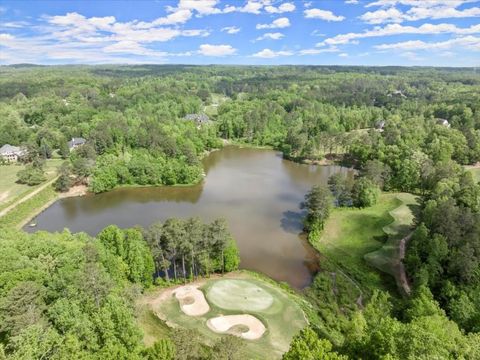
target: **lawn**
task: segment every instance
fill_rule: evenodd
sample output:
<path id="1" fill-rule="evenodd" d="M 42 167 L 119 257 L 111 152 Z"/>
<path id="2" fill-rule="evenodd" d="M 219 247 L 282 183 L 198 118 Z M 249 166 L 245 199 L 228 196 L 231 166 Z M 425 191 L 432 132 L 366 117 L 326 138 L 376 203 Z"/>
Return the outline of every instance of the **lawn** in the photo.
<path id="1" fill-rule="evenodd" d="M 208 116 L 214 116 L 218 114 L 218 107 L 230 98 L 224 96 L 223 94 L 218 94 L 214 93 L 210 95 L 212 100 L 210 105 L 205 106 L 204 111 Z"/>
<path id="2" fill-rule="evenodd" d="M 217 316 L 248 314 L 252 315 L 261 321 L 267 329 L 265 333 L 259 340 L 245 340 L 246 348 L 246 359 L 274 359 L 281 358 L 281 354 L 287 350 L 293 336 L 307 324 L 303 311 L 291 295 L 270 282 L 264 281 L 245 272 L 232 273 L 219 278 L 212 278 L 200 282 L 200 290 L 204 292 L 211 310 L 203 316 L 188 316 L 181 311 L 178 300 L 173 295 L 159 302 L 154 301 L 166 289 L 153 291 L 148 294 L 138 302 L 145 305 L 139 307 L 139 324 L 143 330 L 145 344 L 150 345 L 157 339 L 167 336 L 163 321 L 155 320 L 154 313 L 171 326 L 177 326 L 198 330 L 205 344 L 210 344 L 224 336 L 209 329 L 206 324 L 207 320 Z"/>
<path id="3" fill-rule="evenodd" d="M 0 227 L 13 227 L 20 228 L 22 227 L 39 212 L 57 198 L 58 193 L 56 193 L 52 185 L 50 185 L 27 200 L 20 203 L 0 218 Z"/>
<path id="4" fill-rule="evenodd" d="M 412 228 L 414 219 L 414 212 L 418 205 L 416 197 L 414 195 L 406 193 L 397 194 L 397 199 L 401 201 L 401 205 L 389 212 L 394 221 L 383 228 L 384 232 L 388 235 L 387 240 L 381 248 L 365 255 L 365 260 L 371 265 L 384 272 L 393 276 L 400 288 L 401 286 L 400 279 L 401 275 L 400 271 L 404 271 L 401 265 L 401 260 L 400 243 L 403 238 L 412 232 Z"/>
<path id="5" fill-rule="evenodd" d="M 17 174 L 20 170 L 24 169 L 24 165 L 14 164 L 10 164 L 12 165 L 0 166 L 0 210 L 3 209 L 22 198 L 42 185 L 34 186 L 30 186 L 16 183 L 17 178 Z M 48 181 L 56 177 L 57 169 L 64 160 L 58 159 L 48 159 L 45 164 L 45 172 L 47 180 Z"/>
<path id="6" fill-rule="evenodd" d="M 407 230 L 412 219 L 412 215 L 409 207 L 416 202 L 411 194 L 383 193 L 376 205 L 366 209 L 344 208 L 334 209 L 327 222 L 324 230 L 319 239 L 313 242 L 313 246 L 332 263 L 340 268 L 347 276 L 353 280 L 365 291 L 371 291 L 375 289 L 389 290 L 395 286 L 392 278 L 387 278 L 374 267 L 370 254 L 382 249 L 382 253 L 377 253 L 373 258 L 378 258 L 380 254 L 384 257 L 390 257 L 389 238 L 396 239 L 401 238 Z"/>

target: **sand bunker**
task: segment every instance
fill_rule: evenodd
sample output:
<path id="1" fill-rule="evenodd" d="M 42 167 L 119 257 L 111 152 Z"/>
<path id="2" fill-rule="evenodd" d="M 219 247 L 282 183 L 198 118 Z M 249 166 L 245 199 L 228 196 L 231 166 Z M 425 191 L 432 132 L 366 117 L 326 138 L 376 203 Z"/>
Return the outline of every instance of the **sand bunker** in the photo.
<path id="1" fill-rule="evenodd" d="M 205 314 L 211 310 L 204 296 L 203 292 L 198 289 L 198 286 L 192 285 L 187 285 L 176 289 L 173 293 L 179 301 L 181 310 L 187 315 L 192 316 L 200 316 Z"/>
<path id="2" fill-rule="evenodd" d="M 206 325 L 213 331 L 219 333 L 227 333 L 238 336 L 247 340 L 252 340 L 259 339 L 264 333 L 266 329 L 262 322 L 252 315 L 245 314 L 241 315 L 232 315 L 215 317 L 208 320 Z"/>

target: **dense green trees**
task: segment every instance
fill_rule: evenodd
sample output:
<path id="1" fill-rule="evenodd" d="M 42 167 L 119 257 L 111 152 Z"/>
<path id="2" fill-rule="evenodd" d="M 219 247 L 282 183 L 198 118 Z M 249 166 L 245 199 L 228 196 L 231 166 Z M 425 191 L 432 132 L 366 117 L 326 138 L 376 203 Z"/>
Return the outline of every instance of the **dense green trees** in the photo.
<path id="1" fill-rule="evenodd" d="M 355 181 L 352 190 L 352 197 L 353 205 L 357 207 L 368 207 L 372 206 L 377 203 L 379 197 L 381 192 L 379 187 L 371 180 L 365 177 L 361 177 Z"/>
<path id="2" fill-rule="evenodd" d="M 170 219 L 164 225 L 156 224 L 144 231 L 146 240 L 141 229 L 136 228 L 123 230 L 113 225 L 102 230 L 95 239 L 83 233 L 73 235 L 67 232 L 52 234 L 41 232 L 30 235 L 19 231 L 0 229 L 0 355 L 4 351 L 8 359 L 64 359 L 73 357 L 84 359 L 213 359 L 241 359 L 242 341 L 234 339 L 223 339 L 210 348 L 202 345 L 197 335 L 180 331 L 170 339 L 161 340 L 151 348 L 145 349 L 141 342 L 141 334 L 134 320 L 134 295 L 152 284 L 156 264 L 160 264 L 162 270 L 170 264 L 160 262 L 160 254 L 164 249 L 157 246 L 171 241 L 171 251 L 167 257 L 185 269 L 184 276 L 193 276 L 215 271 L 231 271 L 238 267 L 238 251 L 224 221 L 216 220 L 209 224 L 203 224 L 197 218 L 184 221 Z M 222 358 L 216 351 L 230 356 Z"/>
<path id="3" fill-rule="evenodd" d="M 362 299 L 366 309 L 355 311 L 363 296 L 336 269 L 319 274 L 305 294 L 311 305 L 311 327 L 295 338 L 288 358 L 337 357 L 323 337 L 329 337 L 337 353 L 357 359 L 480 358 L 479 351 L 480 186 L 459 166 L 480 161 L 480 79 L 468 69 L 317 67 L 249 67 L 129 66 L 73 67 L 22 68 L 4 67 L 0 68 L 0 144 L 23 145 L 30 150 L 24 161 L 31 164 L 18 176 L 21 183 L 36 184 L 44 180 L 40 160 L 59 155 L 70 163 L 61 168 L 56 186 L 62 192 L 72 183 L 89 183 L 91 191 L 104 192 L 121 185 L 168 185 L 197 183 L 203 174 L 199 160 L 206 151 L 222 146 L 219 137 L 261 145 L 270 145 L 282 151 L 285 157 L 297 160 L 340 159 L 358 168 L 360 177 L 354 180 L 335 175 L 328 181 L 336 206 L 367 206 L 375 202 L 379 190 L 408 191 L 424 197 L 415 233 L 408 245 L 405 263 L 414 291 L 413 298 L 394 308 L 382 292 Z M 155 273 L 183 279 L 238 268 L 238 252 L 221 220 L 206 225 L 193 218 L 183 221 L 172 219 L 144 230 L 108 227 L 95 240 L 84 235 L 4 232 L 0 235 L 0 359 L 4 353 L 10 358 L 88 358 L 117 359 L 190 357 L 200 347 L 185 348 L 179 339 L 194 339 L 197 335 L 183 334 L 144 350 L 134 321 L 132 305 L 122 293 L 132 286 L 149 286 Z M 314 188 L 306 198 L 306 230 L 317 232 L 328 215 L 330 203 L 328 188 Z M 213 94 L 227 96 L 209 125 L 199 126 L 182 118 L 189 113 L 199 113 L 211 102 Z M 214 344 L 215 353 L 202 346 L 196 358 L 213 358 L 222 349 L 235 349 L 234 339 Z M 82 135 L 88 143 L 70 152 L 65 143 L 70 139 Z M 451 127 L 439 124 L 437 118 L 447 119 Z M 398 89 L 405 96 L 395 96 Z"/>
<path id="4" fill-rule="evenodd" d="M 320 231 L 323 229 L 325 221 L 328 219 L 332 205 L 332 200 L 330 192 L 326 186 L 316 185 L 305 195 L 305 201 L 301 205 L 302 208 L 306 209 L 307 213 L 304 219 L 304 226 L 305 230 L 311 233 Z"/>
<path id="5" fill-rule="evenodd" d="M 229 232 L 225 220 L 218 219 L 209 224 L 204 224 L 197 218 L 191 218 L 186 220 L 169 219 L 163 223 L 154 223 L 149 228 L 144 230 L 144 236 L 149 245 L 155 260 L 157 274 L 162 272 L 166 279 L 170 278 L 169 270 L 172 270 L 175 280 L 179 277 L 188 278 L 194 278 L 198 276 L 207 276 L 214 272 L 226 272 L 238 269 L 239 263 L 239 254 L 235 242 Z"/>
<path id="6" fill-rule="evenodd" d="M 332 345 L 327 339 L 320 339 L 316 333 L 310 328 L 306 327 L 297 335 L 292 340 L 289 351 L 283 355 L 283 360 L 315 360 L 319 359 L 328 360 L 346 360 L 347 356 L 340 355 L 332 351 Z"/>
<path id="7" fill-rule="evenodd" d="M 57 359 L 70 358 L 74 353 L 77 358 L 115 358 L 120 359 L 135 358 L 139 354 L 142 347 L 140 343 L 141 335 L 135 324 L 133 316 L 133 305 L 121 293 L 123 288 L 131 286 L 121 274 L 121 260 L 102 245 L 99 241 L 89 238 L 84 234 L 72 235 L 66 232 L 56 234 L 40 233 L 29 235 L 18 231 L 0 230 L 0 260 L 1 266 L 0 293 L 0 341 L 4 344 L 7 357 L 14 359 L 37 359 L 44 358 Z"/>
<path id="8" fill-rule="evenodd" d="M 93 172 L 93 179 L 90 186 L 91 190 L 96 193 L 102 192 L 110 190 L 119 185 L 129 185 L 133 184 L 142 185 L 161 185 L 190 184 L 198 182 L 202 177 L 202 168 L 196 163 L 193 165 L 188 164 L 187 159 L 171 159 L 153 155 L 144 149 L 143 151 L 134 151 L 130 154 L 126 154 L 120 157 L 109 154 L 103 155 L 97 158 L 96 166 Z"/>
<path id="9" fill-rule="evenodd" d="M 460 172 L 456 176 L 446 173 L 445 178 L 439 180 L 425 199 L 419 219 L 419 225 L 408 247 L 406 258 L 406 265 L 410 276 L 416 286 L 426 285 L 431 288 L 436 298 L 442 304 L 448 315 L 466 330 L 479 332 L 480 328 L 480 272 L 480 184 L 475 184 L 470 173 Z"/>

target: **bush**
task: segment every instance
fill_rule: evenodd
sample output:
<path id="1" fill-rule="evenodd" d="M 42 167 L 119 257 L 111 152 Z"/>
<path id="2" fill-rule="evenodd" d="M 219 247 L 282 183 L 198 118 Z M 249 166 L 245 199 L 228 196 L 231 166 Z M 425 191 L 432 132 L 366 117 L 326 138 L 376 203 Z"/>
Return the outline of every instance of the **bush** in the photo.
<path id="1" fill-rule="evenodd" d="M 38 167 L 34 167 L 33 165 L 28 165 L 26 168 L 18 172 L 17 177 L 18 175 L 18 179 L 17 182 L 22 184 L 26 184 L 30 186 L 32 186 L 37 185 L 47 180 L 46 179 L 44 173 L 42 169 Z"/>
<path id="2" fill-rule="evenodd" d="M 369 179 L 363 177 L 356 180 L 354 185 L 352 193 L 353 205 L 357 207 L 368 207 L 372 206 L 376 204 L 380 195 L 381 191 L 379 187 Z"/>

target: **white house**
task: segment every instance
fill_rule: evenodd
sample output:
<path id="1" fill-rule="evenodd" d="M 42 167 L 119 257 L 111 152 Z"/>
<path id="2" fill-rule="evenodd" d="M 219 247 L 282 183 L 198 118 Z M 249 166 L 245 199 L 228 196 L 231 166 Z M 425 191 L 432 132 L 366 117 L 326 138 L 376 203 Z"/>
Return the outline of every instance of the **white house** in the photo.
<path id="1" fill-rule="evenodd" d="M 436 121 L 438 125 L 440 125 L 444 126 L 448 128 L 452 127 L 451 126 L 448 120 L 441 118 L 437 118 Z"/>
<path id="2" fill-rule="evenodd" d="M 16 146 L 13 146 L 9 144 L 6 144 L 0 148 L 0 157 L 9 162 L 14 162 L 18 161 L 18 159 L 26 154 L 26 150 Z"/>

